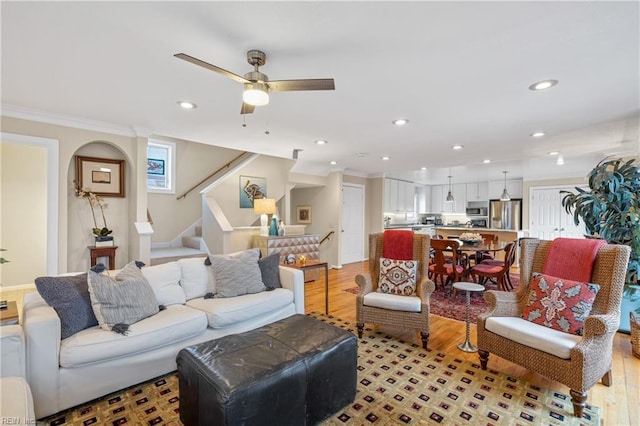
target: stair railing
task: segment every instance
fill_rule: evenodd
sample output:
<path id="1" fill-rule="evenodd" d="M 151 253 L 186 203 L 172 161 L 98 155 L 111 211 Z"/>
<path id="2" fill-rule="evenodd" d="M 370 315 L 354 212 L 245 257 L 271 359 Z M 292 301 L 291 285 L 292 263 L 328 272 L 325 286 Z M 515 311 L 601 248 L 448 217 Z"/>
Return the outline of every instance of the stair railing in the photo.
<path id="1" fill-rule="evenodd" d="M 241 154 L 231 160 L 209 175 L 187 190 L 182 194 L 175 199 L 179 200 L 184 198 L 191 192 L 215 176 L 219 173 L 226 170 L 230 168 L 233 163 L 240 159 L 248 153 L 243 151 Z"/>
<path id="2" fill-rule="evenodd" d="M 330 231 L 320 240 L 319 245 L 320 245 L 324 242 L 331 239 L 329 238 L 335 233 L 332 229 L 332 231 Z"/>

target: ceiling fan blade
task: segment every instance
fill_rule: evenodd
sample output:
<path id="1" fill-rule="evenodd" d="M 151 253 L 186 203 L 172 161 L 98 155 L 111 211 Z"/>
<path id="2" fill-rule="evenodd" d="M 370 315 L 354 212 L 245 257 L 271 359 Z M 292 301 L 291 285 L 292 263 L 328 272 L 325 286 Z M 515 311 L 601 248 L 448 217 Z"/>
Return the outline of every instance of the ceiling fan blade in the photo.
<path id="1" fill-rule="evenodd" d="M 241 108 L 241 114 L 250 114 L 254 112 L 256 106 L 248 104 L 244 102 L 243 101 Z"/>
<path id="2" fill-rule="evenodd" d="M 201 60 L 191 56 L 184 53 L 178 53 L 173 56 L 191 63 L 221 74 L 225 76 L 241 83 L 250 83 L 250 81 L 241 76 Z"/>
<path id="3" fill-rule="evenodd" d="M 318 90 L 335 90 L 334 80 L 331 78 L 327 79 L 311 79 L 289 80 L 269 81 L 268 85 L 271 92 L 295 91 Z"/>

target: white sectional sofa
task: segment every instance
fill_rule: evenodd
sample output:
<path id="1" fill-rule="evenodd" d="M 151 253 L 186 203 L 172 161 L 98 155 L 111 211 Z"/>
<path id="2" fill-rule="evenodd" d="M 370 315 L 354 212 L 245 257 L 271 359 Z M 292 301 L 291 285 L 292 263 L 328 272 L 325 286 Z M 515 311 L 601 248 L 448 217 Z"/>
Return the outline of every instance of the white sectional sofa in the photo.
<path id="1" fill-rule="evenodd" d="M 26 343 L 27 378 L 32 390 L 36 417 L 41 418 L 175 370 L 177 352 L 184 347 L 230 334 L 244 332 L 298 313 L 304 314 L 304 277 L 300 270 L 279 266 L 279 275 L 282 288 L 229 298 L 202 298 L 203 291 L 211 284 L 202 259 L 182 259 L 177 262 L 141 268 L 155 291 L 159 304 L 165 305 L 166 309 L 131 325 L 127 336 L 106 330 L 97 326 L 85 329 L 61 341 L 61 322 L 55 310 L 36 292 L 27 295 L 24 302 L 23 325 Z"/>

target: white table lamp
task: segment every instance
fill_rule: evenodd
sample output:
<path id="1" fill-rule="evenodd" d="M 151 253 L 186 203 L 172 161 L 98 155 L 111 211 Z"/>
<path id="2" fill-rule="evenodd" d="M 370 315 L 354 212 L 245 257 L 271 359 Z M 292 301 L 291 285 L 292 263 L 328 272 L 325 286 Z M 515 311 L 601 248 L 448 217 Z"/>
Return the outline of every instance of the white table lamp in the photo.
<path id="1" fill-rule="evenodd" d="M 260 199 L 253 199 L 254 210 L 254 214 L 260 214 L 261 227 L 260 228 L 260 236 L 268 236 L 269 234 L 268 215 L 273 215 L 276 211 L 275 199 L 269 199 L 264 198 Z"/>

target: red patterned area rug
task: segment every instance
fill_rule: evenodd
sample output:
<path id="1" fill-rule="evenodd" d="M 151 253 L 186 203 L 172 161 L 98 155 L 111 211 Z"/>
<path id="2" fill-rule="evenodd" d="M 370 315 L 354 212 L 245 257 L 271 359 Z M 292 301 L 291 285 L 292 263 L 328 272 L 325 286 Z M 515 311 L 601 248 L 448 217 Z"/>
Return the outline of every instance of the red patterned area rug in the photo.
<path id="1" fill-rule="evenodd" d="M 582 419 L 573 417 L 570 397 L 563 393 L 538 387 L 518 378 L 493 370 L 482 371 L 479 365 L 457 358 L 455 353 L 449 354 L 423 349 L 418 345 L 408 343 L 376 330 L 367 329 L 358 344 L 357 393 L 354 401 L 323 422 L 323 425 L 398 425 L 402 424 L 421 425 L 427 424 L 508 425 L 600 425 L 600 408 L 588 404 Z M 179 418 L 179 391 L 177 374 L 174 372 L 82 405 L 42 420 L 37 424 L 60 425 L 182 425 Z M 311 313 L 310 316 L 355 333 L 355 324 L 319 313 Z"/>
<path id="2" fill-rule="evenodd" d="M 433 294 L 432 292 L 430 307 L 432 314 L 464 322 L 466 317 L 466 312 L 465 303 L 466 299 L 465 292 L 458 291 L 454 300 L 450 285 L 445 289 L 439 284 Z M 470 323 L 475 323 L 478 315 L 484 312 L 487 308 L 487 303 L 483 297 L 482 292 L 471 293 L 470 304 Z M 514 287 L 513 291 L 517 290 L 519 283 L 519 274 L 510 274 L 511 281 Z M 353 294 L 357 294 L 358 290 L 357 286 L 341 290 Z M 488 289 L 497 289 L 495 284 L 490 283 L 485 287 Z"/>

